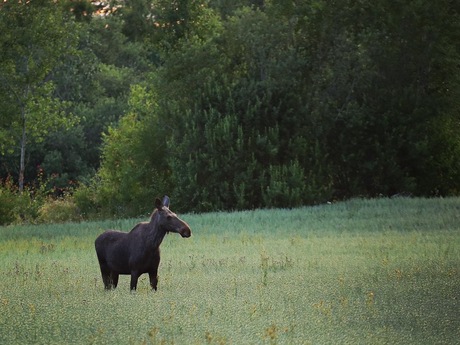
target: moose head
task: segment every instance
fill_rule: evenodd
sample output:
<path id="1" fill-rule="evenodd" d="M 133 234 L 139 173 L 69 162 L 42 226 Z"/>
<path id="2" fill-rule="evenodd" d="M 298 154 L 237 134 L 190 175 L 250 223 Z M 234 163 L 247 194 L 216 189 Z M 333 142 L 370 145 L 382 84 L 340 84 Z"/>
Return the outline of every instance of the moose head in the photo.
<path id="1" fill-rule="evenodd" d="M 164 196 L 162 201 L 158 197 L 155 201 L 156 212 L 156 216 L 159 228 L 164 231 L 168 233 L 168 232 L 179 233 L 182 237 L 187 238 L 191 236 L 191 230 L 188 224 L 182 220 L 173 212 L 169 209 L 170 201 L 169 196 Z"/>

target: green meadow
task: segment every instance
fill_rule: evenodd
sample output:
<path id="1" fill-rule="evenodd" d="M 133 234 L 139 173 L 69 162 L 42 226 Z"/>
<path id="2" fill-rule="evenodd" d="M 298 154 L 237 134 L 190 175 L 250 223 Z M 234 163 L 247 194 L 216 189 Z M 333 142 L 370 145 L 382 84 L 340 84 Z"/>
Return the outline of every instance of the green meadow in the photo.
<path id="1" fill-rule="evenodd" d="M 29 226 L 0 227 L 0 344 L 456 344 L 460 338 L 460 198 L 414 199 L 397 198 L 366 200 L 357 199 L 328 205 L 290 209 L 262 210 L 228 213 L 185 214 L 179 216 L 190 224 L 193 234 L 188 240 L 172 233 L 163 240 L 158 292 L 150 291 L 147 276 L 141 276 L 136 293 L 129 292 L 129 276 L 121 276 L 116 291 L 104 291 L 93 243 L 97 235 L 109 227 L 129 231 L 140 219 Z"/>

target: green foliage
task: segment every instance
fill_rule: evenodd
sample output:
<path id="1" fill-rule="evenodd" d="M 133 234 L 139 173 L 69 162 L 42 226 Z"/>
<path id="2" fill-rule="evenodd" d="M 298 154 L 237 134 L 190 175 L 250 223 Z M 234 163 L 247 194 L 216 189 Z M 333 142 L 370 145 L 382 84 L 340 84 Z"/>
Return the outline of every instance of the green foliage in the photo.
<path id="1" fill-rule="evenodd" d="M 90 0 L 79 0 L 75 1 L 69 1 L 65 3 L 64 8 L 70 12 L 75 16 L 75 21 L 80 22 L 84 21 L 89 22 L 92 18 L 93 13 L 95 10 L 95 5 L 94 7 Z"/>
<path id="2" fill-rule="evenodd" d="M 292 207 L 302 205 L 304 201 L 306 181 L 303 170 L 300 166 L 298 162 L 294 162 L 288 166 L 270 166 L 268 171 L 269 177 L 269 182 L 263 194 L 264 204 L 269 207 L 285 207 L 286 205 Z"/>
<path id="3" fill-rule="evenodd" d="M 18 192 L 17 186 L 13 185 L 11 179 L 7 179 L 5 182 L 0 181 L 0 201 L 2 206 L 0 213 L 0 226 L 18 223 L 34 223 L 38 215 L 38 210 L 41 205 L 40 196 L 33 189 L 27 188 L 21 193 Z"/>
<path id="4" fill-rule="evenodd" d="M 15 189 L 10 179 L 8 179 L 4 182 L 0 180 L 0 203 L 2 206 L 0 209 L 0 225 L 3 225 L 11 223 L 15 220 L 16 216 L 15 218 L 16 196 Z"/>
<path id="5" fill-rule="evenodd" d="M 10 177 L 4 181 L 0 181 L 0 201 L 2 206 L 0 212 L 0 225 L 7 225 L 19 223 L 29 223 L 29 224 L 76 221 L 81 220 L 84 215 L 81 211 L 77 204 L 67 191 L 61 196 L 56 198 L 50 191 L 49 184 L 54 183 L 56 181 L 45 180 L 43 170 L 39 174 L 40 177 L 38 186 L 26 186 L 22 192 L 19 192 L 18 188 L 13 182 Z M 64 190 L 58 190 L 55 187 L 54 194 L 61 194 Z"/>
<path id="6" fill-rule="evenodd" d="M 74 121 L 67 127 L 48 121 L 57 119 L 43 114 L 51 114 L 51 110 L 59 110 L 59 119 L 63 120 L 69 118 L 54 104 L 53 109 L 44 102 L 32 101 L 38 111 L 28 117 L 32 120 L 28 123 L 40 136 L 34 140 L 30 135 L 26 140 L 35 143 L 27 148 L 29 166 L 25 167 L 26 182 L 33 184 L 37 177 L 37 166 L 45 167 L 46 178 L 51 178 L 57 182 L 49 187 L 70 187 L 77 180 L 87 184 L 100 165 L 100 150 L 102 133 L 106 132 L 108 127 L 116 125 L 117 121 L 126 111 L 130 85 L 143 79 L 141 74 L 150 67 L 151 46 L 129 41 L 120 31 L 124 23 L 119 17 L 99 18 L 94 21 L 76 23 L 66 16 L 69 27 L 67 40 L 75 40 L 78 36 L 78 51 L 70 51 L 62 57 L 60 62 L 47 72 L 47 93 L 42 92 L 43 97 L 52 95 L 54 100 L 58 99 L 68 112 L 74 115 L 73 119 L 79 119 L 79 126 Z M 7 130 L 0 130 L 2 140 L 0 144 L 5 155 L 0 166 L 0 176 L 6 176 L 13 171 L 19 170 L 19 151 L 14 144 L 16 139 L 12 140 L 12 129 L 20 125 L 19 121 L 14 122 L 19 125 L 13 128 L 5 115 L 2 122 Z"/>
<path id="7" fill-rule="evenodd" d="M 59 4 L 51 1 L 33 2 L 20 2 L 8 1 L 1 4 L 0 17 L 0 30 L 3 34 L 0 38 L 0 45 L 2 49 L 0 56 L 1 93 L 5 94 L 4 98 L 15 103 L 11 106 L 5 108 L 8 115 L 9 122 L 0 124 L 8 127 L 8 133 L 20 153 L 19 175 L 18 180 L 20 192 L 24 187 L 25 155 L 27 144 L 42 140 L 48 134 L 50 130 L 65 126 L 71 126 L 75 123 L 75 119 L 65 112 L 66 104 L 53 96 L 54 85 L 49 76 L 56 67 L 60 65 L 62 57 L 68 54 L 75 53 L 76 39 L 72 21 L 67 21 Z"/>
<path id="8" fill-rule="evenodd" d="M 151 11 L 152 1 L 150 0 L 128 0 L 125 4 L 119 11 L 123 18 L 123 24 L 122 33 L 132 41 L 141 41 L 150 33 L 152 25 Z"/>
<path id="9" fill-rule="evenodd" d="M 65 198 L 57 198 L 59 199 L 48 198 L 43 205 L 39 208 L 38 213 L 37 222 L 42 223 L 61 223 L 81 220 L 80 211 L 75 203 L 72 198 L 69 197 Z"/>
<path id="10" fill-rule="evenodd" d="M 152 198 L 165 193 L 173 195 L 179 210 L 199 211 L 272 207 L 290 207 L 358 196 L 394 195 L 403 192 L 415 195 L 455 195 L 459 193 L 460 170 L 459 109 L 460 89 L 459 8 L 457 3 L 447 0 L 410 2 L 381 0 L 371 3 L 348 0 L 338 2 L 324 1 L 196 0 L 192 1 L 128 0 L 119 5 L 110 1 L 111 10 L 105 17 L 97 16 L 88 2 L 78 1 L 63 5 L 50 1 L 20 3 L 7 1 L 0 6 L 1 49 L 0 54 L 0 150 L 2 154 L 0 177 L 4 179 L 14 171 L 24 170 L 26 184 L 36 185 L 38 167 L 44 168 L 49 188 L 67 188 L 80 181 L 82 206 L 90 215 L 88 204 L 106 215 L 120 214 L 135 215 L 150 211 Z"/>
<path id="11" fill-rule="evenodd" d="M 95 182 L 93 182 L 93 185 L 89 185 L 81 184 L 74 192 L 72 196 L 74 202 L 80 212 L 80 216 L 84 219 L 95 219 L 101 216 L 95 188 L 94 189 Z"/>
<path id="12" fill-rule="evenodd" d="M 163 125 L 159 121 L 157 115 L 157 106 L 154 100 L 155 95 L 144 87 L 133 85 L 129 102 L 130 112 L 121 119 L 117 128 L 111 127 L 104 139 L 103 153 L 104 161 L 98 173 L 101 185 L 96 185 L 100 204 L 109 214 L 128 215 L 150 214 L 155 196 L 162 195 L 168 188 L 169 173 L 166 163 L 166 145 Z"/>
<path id="13" fill-rule="evenodd" d="M 289 24 L 281 20 L 275 23 L 263 12 L 244 9 L 228 20 L 226 30 L 204 41 L 190 40 L 174 53 L 170 61 L 174 62 L 171 67 L 168 63 L 160 76 L 169 80 L 173 77 L 173 84 L 194 85 L 189 89 L 175 89 L 176 108 L 160 107 L 167 117 L 180 119 L 186 126 L 177 127 L 170 145 L 174 153 L 171 162 L 176 190 L 175 196 L 180 208 L 201 210 L 220 209 L 239 209 L 270 206 L 291 207 L 324 197 L 324 193 L 318 194 L 314 188 L 316 176 L 313 170 L 314 160 L 321 157 L 307 158 L 309 153 L 314 154 L 313 146 L 305 138 L 305 120 L 302 114 L 295 114 L 293 107 L 299 102 L 298 95 L 287 86 L 296 85 L 295 70 L 300 67 L 296 61 L 289 58 L 289 54 L 296 54 L 290 49 Z M 213 56 L 214 64 L 202 66 L 203 60 L 202 51 L 210 52 L 207 57 Z M 176 72 L 179 66 L 196 66 L 186 74 Z M 184 77 L 193 82 L 184 82 Z M 307 175 L 313 178 L 307 180 Z"/>
<path id="14" fill-rule="evenodd" d="M 435 37 L 450 37 L 451 32 L 458 31 L 458 21 L 454 20 L 458 15 L 450 4 L 413 3 L 404 5 L 393 13 L 390 2 L 383 1 L 377 5 L 352 7 L 346 2 L 341 3 L 341 18 L 338 22 L 333 9 L 325 9 L 325 22 L 330 23 L 328 36 L 335 42 L 322 54 L 322 68 L 317 70 L 321 77 L 314 79 L 323 81 L 318 98 L 326 99 L 316 111 L 327 115 L 325 123 L 326 132 L 320 140 L 330 155 L 332 169 L 340 174 L 335 176 L 335 185 L 340 195 L 375 195 L 379 193 L 389 195 L 402 190 L 428 195 L 436 192 L 445 182 L 444 177 L 432 175 L 428 190 L 425 177 L 432 168 L 428 168 L 444 150 L 451 152 L 458 150 L 446 136 L 444 143 L 451 148 L 430 153 L 426 150 L 435 133 L 431 126 L 445 109 L 444 87 L 439 84 L 437 78 L 452 68 L 440 52 L 453 43 L 439 40 Z M 458 88 L 453 88 L 453 93 L 458 92 Z M 422 170 L 418 168 L 428 163 Z M 453 107 L 449 106 L 450 110 L 456 112 Z"/>
<path id="15" fill-rule="evenodd" d="M 209 6 L 207 0 L 177 0 L 173 2 L 166 0 L 156 0 L 154 4 L 152 16 L 154 19 L 154 25 L 155 29 L 152 33 L 154 40 L 164 53 L 176 50 L 177 46 L 191 38 L 197 37 L 203 37 L 212 34 L 216 24 L 219 25 L 218 18 L 215 13 Z"/>
<path id="16" fill-rule="evenodd" d="M 458 32 L 458 14 L 451 4 L 432 4 L 429 11 L 420 4 L 405 4 L 394 13 L 389 2 L 365 5 L 346 1 L 336 4 L 320 1 L 295 7 L 275 2 L 266 5 L 262 11 L 254 8 L 240 8 L 227 17 L 220 29 L 200 40 L 190 37 L 168 55 L 165 64 L 158 74 L 157 89 L 167 91 L 159 94 L 160 115 L 174 120 L 175 128 L 170 145 L 174 154 L 170 157 L 176 196 L 181 208 L 199 210 L 263 207 L 273 205 L 285 207 L 359 195 L 392 195 L 402 191 L 415 194 L 432 195 L 457 193 L 458 189 L 450 183 L 457 180 L 459 147 L 456 126 L 458 122 L 458 97 L 453 95 L 460 90 L 456 70 L 460 55 L 450 32 Z M 440 84 L 438 78 L 448 71 L 444 82 Z M 446 98 L 445 82 L 452 86 Z M 448 54 L 453 60 L 446 60 L 444 54 Z"/>

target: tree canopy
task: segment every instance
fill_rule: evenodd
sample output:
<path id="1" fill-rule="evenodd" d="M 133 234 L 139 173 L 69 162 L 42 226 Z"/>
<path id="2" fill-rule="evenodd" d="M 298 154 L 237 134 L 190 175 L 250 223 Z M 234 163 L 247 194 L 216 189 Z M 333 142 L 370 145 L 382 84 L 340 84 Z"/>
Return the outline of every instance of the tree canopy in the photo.
<path id="1" fill-rule="evenodd" d="M 400 193 L 429 196 L 458 195 L 460 188 L 460 31 L 459 4 L 448 0 L 410 2 L 382 0 L 367 2 L 353 0 L 261 1 L 177 0 L 133 0 L 108 4 L 103 11 L 85 0 L 63 4 L 59 15 L 52 15 L 55 2 L 42 0 L 43 6 L 6 2 L 0 7 L 2 28 L 1 73 L 2 83 L 0 133 L 2 148 L 1 177 L 17 177 L 16 161 L 19 152 L 9 133 L 18 120 L 21 103 L 16 95 L 30 89 L 36 90 L 32 123 L 39 124 L 53 114 L 49 105 L 66 105 L 64 114 L 73 114 L 79 121 L 66 128 L 49 126 L 26 158 L 26 182 L 33 184 L 37 177 L 36 166 L 43 167 L 51 187 L 67 188 L 70 181 L 78 181 L 82 187 L 74 193 L 78 201 L 86 198 L 91 208 L 113 214 L 136 215 L 151 210 L 154 194 L 171 193 L 179 211 L 197 211 L 275 207 L 289 207 L 357 196 L 389 196 Z M 21 26 L 20 19 L 12 25 L 10 8 L 16 7 L 22 11 L 37 11 L 32 20 Z M 57 37 L 51 42 L 43 37 L 52 34 Z M 45 95 L 48 103 L 38 102 L 40 95 Z"/>

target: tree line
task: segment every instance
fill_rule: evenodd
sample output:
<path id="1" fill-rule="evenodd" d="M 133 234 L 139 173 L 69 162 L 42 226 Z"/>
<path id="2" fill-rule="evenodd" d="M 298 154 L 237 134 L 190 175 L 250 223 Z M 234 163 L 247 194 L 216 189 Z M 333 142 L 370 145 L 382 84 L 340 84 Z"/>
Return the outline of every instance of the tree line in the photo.
<path id="1" fill-rule="evenodd" d="M 15 188 L 33 198 L 39 193 L 66 198 L 86 218 L 99 214 L 131 216 L 150 212 L 154 196 L 170 193 L 178 211 L 201 211 L 274 207 L 290 207 L 352 197 L 389 196 L 400 193 L 425 196 L 458 195 L 460 183 L 460 82 L 459 3 L 450 0 L 413 2 L 380 0 L 372 2 L 353 0 L 334 1 L 186 0 L 127 0 L 120 2 L 92 3 L 85 0 L 60 2 L 41 0 L 23 3 L 9 0 L 0 5 L 0 98 L 1 104 L 0 135 L 2 191 L 11 199 Z"/>

